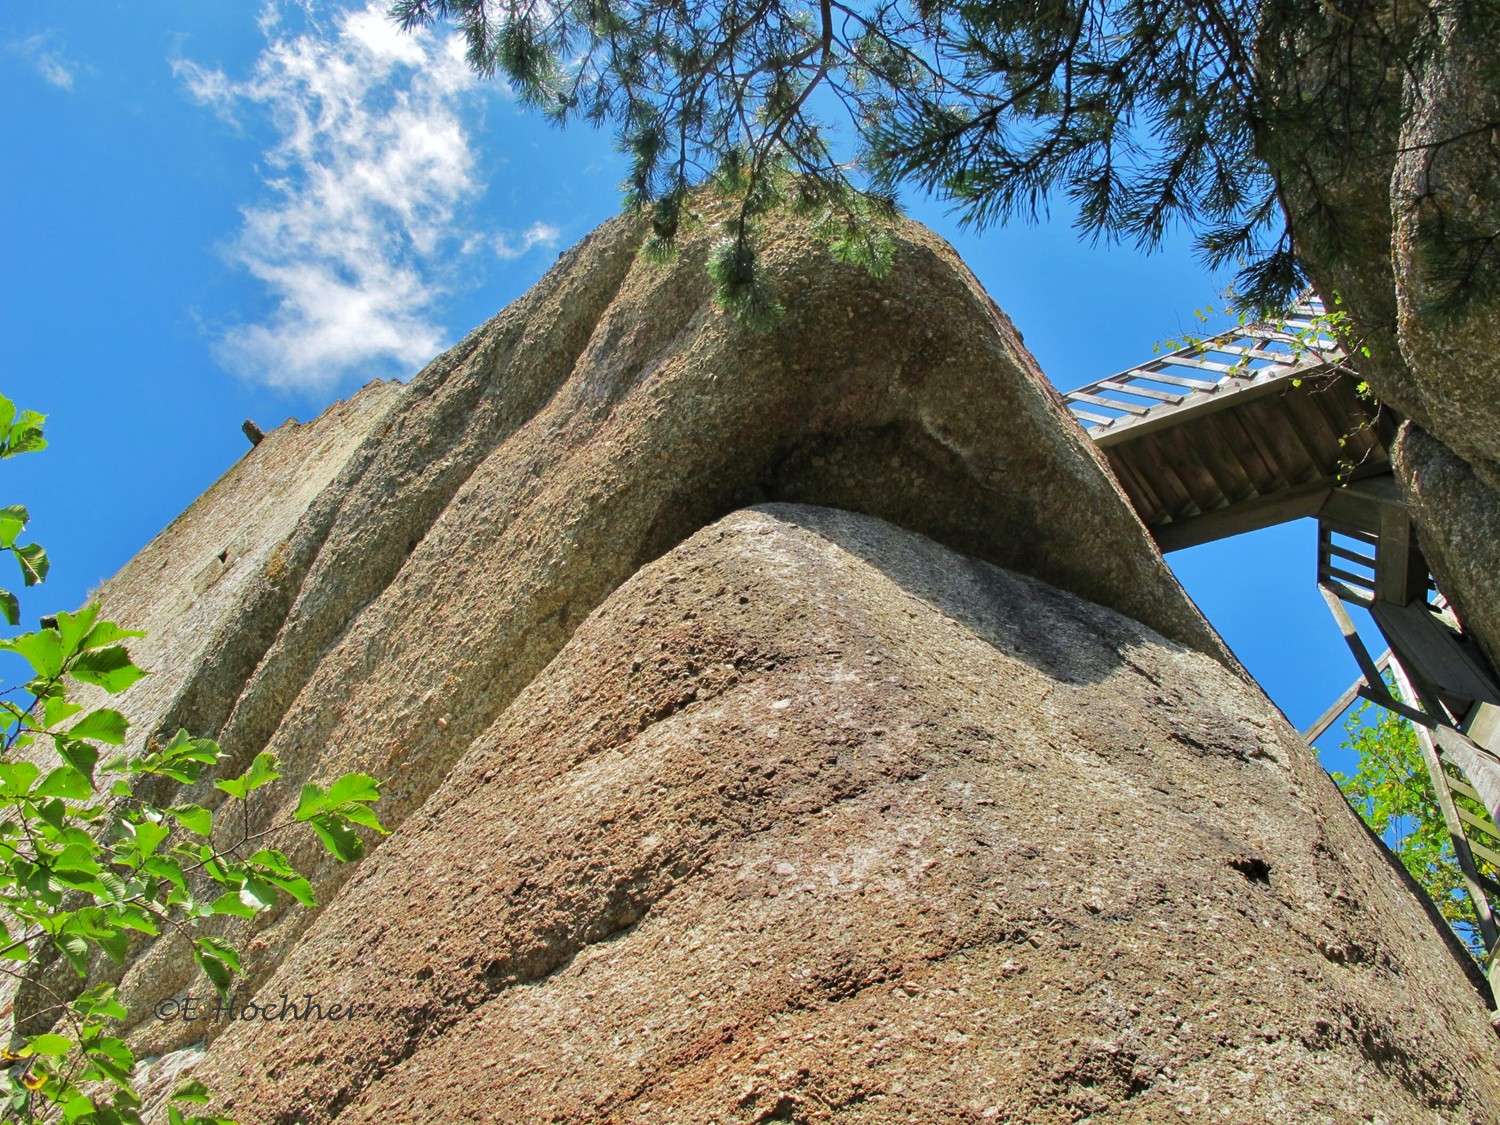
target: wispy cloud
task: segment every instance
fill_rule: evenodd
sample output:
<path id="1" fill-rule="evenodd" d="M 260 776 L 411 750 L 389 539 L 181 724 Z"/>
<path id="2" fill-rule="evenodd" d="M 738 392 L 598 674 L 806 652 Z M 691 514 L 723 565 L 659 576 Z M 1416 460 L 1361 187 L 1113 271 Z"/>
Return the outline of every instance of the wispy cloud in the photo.
<path id="1" fill-rule="evenodd" d="M 11 44 L 11 50 L 27 59 L 45 81 L 54 86 L 66 90 L 72 90 L 78 65 L 70 60 L 54 45 L 56 38 L 55 33 L 49 31 L 31 36 Z"/>
<path id="2" fill-rule="evenodd" d="M 538 221 L 519 234 L 512 232 L 501 232 L 493 236 L 491 243 L 496 256 L 505 261 L 516 260 L 536 248 L 550 248 L 556 245 L 561 236 L 561 231 L 558 227 Z"/>
<path id="3" fill-rule="evenodd" d="M 277 137 L 266 153 L 268 199 L 243 209 L 243 225 L 228 249 L 229 257 L 266 285 L 277 305 L 265 320 L 228 329 L 216 345 L 221 364 L 248 377 L 281 386 L 324 390 L 352 372 L 366 377 L 415 368 L 433 356 L 446 342 L 436 316 L 443 266 L 464 249 L 466 209 L 482 191 L 464 111 L 483 89 L 464 64 L 458 37 L 400 33 L 385 16 L 389 0 L 370 0 L 366 6 L 339 14 L 325 31 L 313 25 L 296 34 L 285 32 L 274 7 L 261 22 L 269 43 L 244 81 L 184 59 L 173 66 L 189 95 L 231 121 L 255 113 L 268 115 Z M 504 243 L 515 254 L 557 238 L 554 229 L 538 224 Z"/>

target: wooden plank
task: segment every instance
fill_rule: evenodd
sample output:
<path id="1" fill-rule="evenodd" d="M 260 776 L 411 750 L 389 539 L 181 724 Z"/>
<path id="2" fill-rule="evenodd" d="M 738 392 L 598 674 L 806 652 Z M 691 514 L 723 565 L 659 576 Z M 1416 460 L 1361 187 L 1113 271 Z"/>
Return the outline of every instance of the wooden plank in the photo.
<path id="1" fill-rule="evenodd" d="M 1500 830 L 1486 817 L 1477 815 L 1460 806 L 1456 806 L 1459 816 L 1466 824 L 1500 842 Z M 1496 867 L 1500 867 L 1500 861 L 1496 861 Z"/>
<path id="2" fill-rule="evenodd" d="M 1191 491 L 1170 462 L 1169 452 L 1161 447 L 1157 434 L 1152 434 L 1135 449 L 1137 467 L 1163 500 L 1163 510 L 1171 519 L 1176 520 L 1200 514 Z"/>
<path id="3" fill-rule="evenodd" d="M 1223 422 L 1227 412 L 1203 416 L 1197 426 L 1190 428 L 1188 436 L 1202 457 L 1212 458 L 1211 467 L 1220 483 L 1221 489 L 1233 504 L 1244 502 L 1259 496 L 1260 491 L 1240 457 L 1237 443 L 1228 436 Z"/>
<path id="4" fill-rule="evenodd" d="M 1257 475 L 1261 492 L 1280 490 L 1290 485 L 1274 442 L 1255 424 L 1253 413 L 1241 410 L 1237 404 L 1221 414 L 1224 427 L 1227 431 L 1243 434 L 1249 447 L 1241 459 L 1249 466 L 1257 461 L 1264 466 L 1264 474 Z"/>
<path id="5" fill-rule="evenodd" d="M 1228 505 L 1229 501 L 1212 470 L 1191 441 L 1189 427 L 1181 427 L 1163 431 L 1157 435 L 1157 443 L 1165 452 L 1178 477 L 1191 491 L 1195 503 L 1200 513 L 1208 513 Z"/>
<path id="6" fill-rule="evenodd" d="M 1499 931 L 1474 859 L 1474 852 L 1482 849 L 1473 845 L 1464 831 L 1458 807 L 1450 792 L 1450 779 L 1430 733 L 1419 725 L 1416 732 L 1419 747 L 1439 804 L 1469 896 L 1475 908 L 1478 926 L 1486 951 L 1493 950 Z M 1410 698 L 1416 698 L 1413 687 L 1398 659 L 1391 662 L 1391 668 L 1398 690 Z"/>
<path id="7" fill-rule="evenodd" d="M 1326 731 L 1328 727 L 1348 709 L 1359 696 L 1359 688 L 1364 685 L 1363 679 L 1358 679 L 1308 728 L 1300 734 L 1303 740 L 1310 745 Z M 1375 662 L 1375 668 L 1383 673 L 1392 658 L 1392 652 L 1388 647 Z"/>
<path id="8" fill-rule="evenodd" d="M 1182 404 L 1155 408 L 1149 417 L 1124 420 L 1106 440 L 1112 442 L 1132 439 L 1144 433 L 1182 425 L 1190 418 L 1246 404 L 1264 396 L 1272 396 L 1289 388 L 1292 375 L 1270 377 L 1251 383 L 1234 383 L 1226 385 L 1216 385 L 1216 393 L 1195 394 L 1188 397 Z"/>
<path id="9" fill-rule="evenodd" d="M 1478 791 L 1468 784 L 1449 775 L 1447 779 L 1449 785 L 1453 791 L 1461 794 L 1482 805 L 1482 799 Z"/>
<path id="10" fill-rule="evenodd" d="M 1276 351 L 1267 349 L 1226 344 L 1215 346 L 1212 350 L 1251 359 L 1264 359 L 1277 364 L 1288 365 L 1298 362 L 1297 358 L 1288 352 Z"/>
<path id="11" fill-rule="evenodd" d="M 1154 381 L 1200 391 L 1214 391 L 1217 387 L 1217 383 L 1200 380 L 1145 368 L 1137 368 L 1115 377 L 1116 379 L 1135 378 Z"/>
<path id="12" fill-rule="evenodd" d="M 1066 396 L 1067 402 L 1082 402 L 1128 412 L 1137 415 L 1145 415 L 1150 408 L 1138 404 L 1115 401 L 1101 396 L 1080 391 L 1075 391 Z"/>
<path id="13" fill-rule="evenodd" d="M 1160 362 L 1180 366 L 1184 366 L 1224 374 L 1231 374 L 1237 369 L 1232 365 L 1191 358 L 1185 355 L 1173 354 L 1161 357 Z"/>
<path id="14" fill-rule="evenodd" d="M 1376 572 L 1376 593 L 1378 598 L 1389 605 L 1404 606 L 1414 601 L 1425 601 L 1427 569 L 1417 545 L 1415 530 L 1410 515 L 1405 508 L 1384 507 L 1381 511 L 1381 531 Z"/>
<path id="15" fill-rule="evenodd" d="M 1357 552 L 1349 550 L 1329 542 L 1322 548 L 1326 553 L 1358 563 L 1369 568 L 1374 571 L 1377 561 L 1375 557 L 1362 555 Z"/>
<path id="16" fill-rule="evenodd" d="M 1106 425 L 1111 424 L 1118 419 L 1114 417 L 1104 416 L 1078 408 L 1071 408 L 1073 413 L 1076 418 Z"/>
<path id="17" fill-rule="evenodd" d="M 1096 385 L 1099 389 L 1103 389 L 1171 403 L 1181 403 L 1186 396 L 1179 394 L 1138 386 L 1134 386 L 1121 382 L 1110 380 L 1106 380 Z"/>
<path id="18" fill-rule="evenodd" d="M 1330 584 L 1319 582 L 1318 587 L 1359 667 L 1367 687 L 1360 695 L 1378 687 L 1383 688 L 1384 681 L 1369 654 L 1353 622 L 1335 590 Z"/>
<path id="19" fill-rule="evenodd" d="M 1231 505 L 1213 512 L 1159 527 L 1150 528 L 1159 548 L 1165 553 L 1186 548 L 1306 517 L 1315 516 L 1326 500 L 1328 488 L 1319 481 L 1311 485 L 1302 486 Z"/>
<path id="20" fill-rule="evenodd" d="M 1129 455 L 1130 445 L 1103 451 L 1106 460 L 1129 495 L 1140 519 L 1149 527 L 1163 518 L 1166 514 L 1165 508 L 1156 492 L 1138 470 L 1133 457 Z"/>
<path id="21" fill-rule="evenodd" d="M 1390 642 L 1398 658 L 1413 675 L 1434 686 L 1443 697 L 1500 704 L 1500 688 L 1466 652 L 1454 632 L 1431 612 L 1418 603 L 1399 606 L 1377 600 L 1371 611 L 1378 626 Z"/>
<path id="22" fill-rule="evenodd" d="M 1247 429 L 1259 435 L 1274 452 L 1274 458 L 1282 478 L 1291 486 L 1324 476 L 1320 465 L 1295 428 L 1289 425 L 1287 415 L 1279 398 L 1284 384 L 1270 383 L 1276 392 L 1258 399 L 1235 403 L 1243 412 Z"/>
<path id="23" fill-rule="evenodd" d="M 1374 592 L 1374 578 L 1354 574 L 1336 567 L 1328 563 L 1319 564 L 1318 573 L 1319 579 L 1334 578 L 1353 585 L 1358 589 Z"/>
<path id="24" fill-rule="evenodd" d="M 1281 402 L 1287 412 L 1289 422 L 1303 434 L 1315 450 L 1321 476 L 1335 478 L 1339 476 L 1344 452 L 1339 440 L 1341 436 L 1319 406 L 1319 392 L 1304 385 L 1300 393 L 1288 393 Z"/>
<path id="25" fill-rule="evenodd" d="M 1273 467 L 1266 461 L 1263 449 L 1246 430 L 1239 412 L 1233 408 L 1206 416 L 1205 420 L 1219 443 L 1233 454 L 1241 470 L 1255 493 L 1262 494 L 1278 491 L 1284 483 Z"/>

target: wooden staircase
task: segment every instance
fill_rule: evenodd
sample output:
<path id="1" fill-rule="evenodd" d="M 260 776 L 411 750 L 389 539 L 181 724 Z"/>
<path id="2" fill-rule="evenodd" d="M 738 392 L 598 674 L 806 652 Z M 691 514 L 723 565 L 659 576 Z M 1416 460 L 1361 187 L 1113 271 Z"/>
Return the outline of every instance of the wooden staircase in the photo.
<path id="1" fill-rule="evenodd" d="M 1241 325 L 1064 395 L 1065 402 L 1104 454 L 1129 499 L 1164 553 L 1307 516 L 1318 519 L 1317 582 L 1361 672 L 1354 684 L 1303 736 L 1311 744 L 1360 696 L 1411 720 L 1478 920 L 1488 970 L 1500 967 L 1500 829 L 1500 684 L 1438 591 L 1427 569 L 1388 454 L 1401 419 L 1366 395 L 1345 353 L 1322 327 L 1322 306 L 1309 300 L 1282 323 Z M 1370 656 L 1350 611 L 1367 613 L 1389 647 L 1378 659 Z"/>

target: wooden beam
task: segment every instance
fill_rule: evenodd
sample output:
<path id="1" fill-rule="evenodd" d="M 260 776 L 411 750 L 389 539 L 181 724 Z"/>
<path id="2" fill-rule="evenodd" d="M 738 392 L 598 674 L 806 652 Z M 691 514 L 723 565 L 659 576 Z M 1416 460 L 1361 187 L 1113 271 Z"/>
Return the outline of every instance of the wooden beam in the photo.
<path id="1" fill-rule="evenodd" d="M 1329 489 L 1328 483 L 1319 481 L 1237 503 L 1210 513 L 1149 529 L 1164 553 L 1179 550 L 1308 516 L 1315 516 L 1326 500 Z"/>
<path id="2" fill-rule="evenodd" d="M 1494 951 L 1499 934 L 1491 906 L 1475 862 L 1469 839 L 1464 831 L 1458 807 L 1450 791 L 1448 778 L 1431 735 L 1423 726 L 1416 726 L 1417 741 L 1455 852 L 1466 889 L 1475 908 L 1477 924 L 1486 952 Z M 1415 699 L 1414 688 L 1397 660 L 1391 666 L 1394 679 L 1403 694 Z"/>

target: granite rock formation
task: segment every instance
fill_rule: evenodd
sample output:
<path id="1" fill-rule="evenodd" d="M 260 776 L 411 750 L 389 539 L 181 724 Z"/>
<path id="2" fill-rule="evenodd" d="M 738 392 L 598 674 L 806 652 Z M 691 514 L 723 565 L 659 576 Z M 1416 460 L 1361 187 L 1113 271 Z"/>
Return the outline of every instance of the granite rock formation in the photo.
<path id="1" fill-rule="evenodd" d="M 1467 467 L 1461 508 L 1492 525 L 1500 518 L 1500 231 L 1500 68 L 1494 46 L 1500 36 L 1500 12 L 1493 4 L 1432 2 L 1401 5 L 1374 3 L 1340 9 L 1293 3 L 1267 5 L 1260 63 L 1270 100 L 1261 143 L 1289 209 L 1299 254 L 1323 296 L 1340 295 L 1364 349 L 1357 368 L 1379 397 Z M 1493 659 L 1500 650 L 1500 570 L 1469 565 L 1454 535 L 1473 541 L 1473 527 L 1419 515 L 1419 536 L 1440 587 L 1471 611 L 1463 622 Z M 1409 475 L 1403 484 L 1409 493 L 1421 488 Z"/>
<path id="2" fill-rule="evenodd" d="M 308 426 L 281 426 L 101 592 L 109 616 L 153 630 L 137 656 L 160 676 L 121 698 L 138 734 L 183 727 L 221 739 L 236 770 L 265 748 L 283 765 L 252 826 L 280 822 L 302 783 L 357 769 L 387 779 L 379 814 L 395 832 L 353 869 L 325 864 L 312 844 L 286 848 L 317 886 L 321 910 L 275 912 L 231 933 L 248 955 L 245 997 L 290 995 L 378 1005 L 368 1018 L 334 1022 L 162 1023 L 149 1015 L 158 998 L 210 991 L 172 939 L 139 949 L 120 977 L 136 1048 L 196 1072 L 255 1125 L 389 1120 L 709 1121 L 1154 1121 L 1183 1112 L 1229 1120 L 1500 1121 L 1494 1037 L 1465 958 L 1179 588 L 1100 460 L 1000 313 L 942 241 L 904 224 L 891 276 L 874 279 L 787 224 L 770 233 L 766 267 L 788 312 L 774 333 L 745 331 L 714 308 L 703 266 L 712 231 L 692 233 L 668 270 L 638 260 L 639 228 L 620 219 L 591 234 L 524 297 L 404 386 L 377 384 Z"/>

